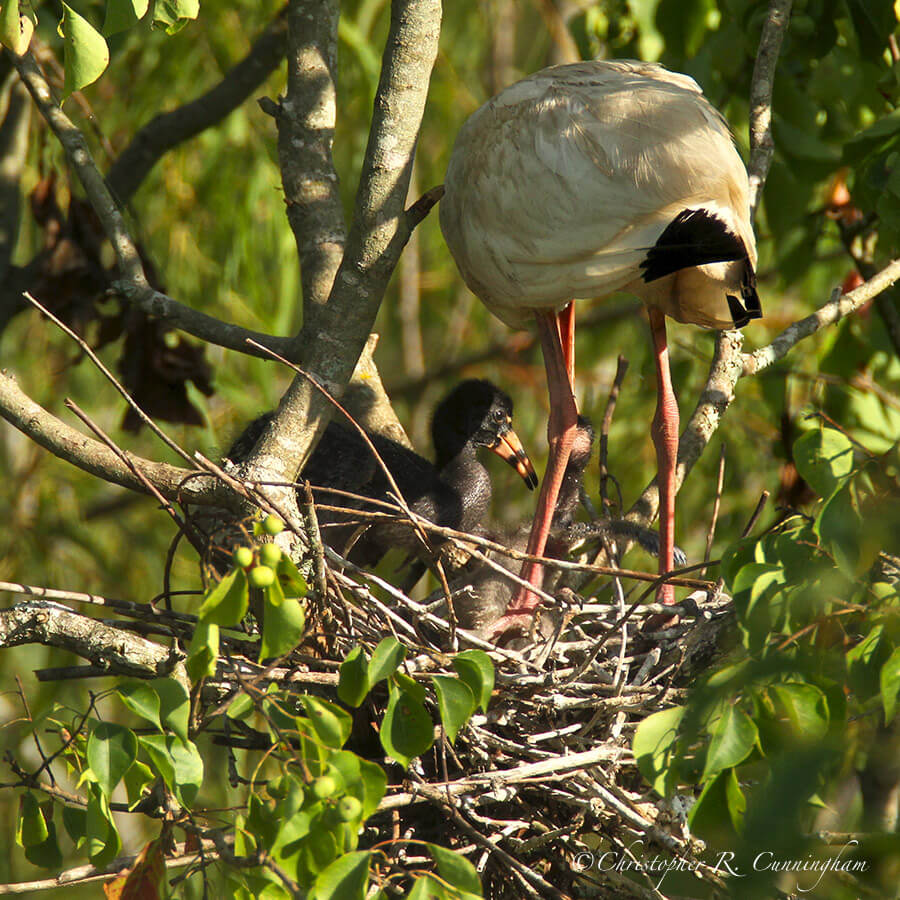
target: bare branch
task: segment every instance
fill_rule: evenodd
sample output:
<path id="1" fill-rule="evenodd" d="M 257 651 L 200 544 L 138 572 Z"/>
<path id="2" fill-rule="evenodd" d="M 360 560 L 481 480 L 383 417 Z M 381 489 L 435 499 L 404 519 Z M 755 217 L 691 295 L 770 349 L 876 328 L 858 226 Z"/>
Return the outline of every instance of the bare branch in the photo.
<path id="1" fill-rule="evenodd" d="M 200 97 L 173 110 L 158 115 L 140 129 L 109 170 L 106 183 L 121 204 L 126 204 L 161 157 L 174 147 L 189 140 L 222 120 L 248 99 L 282 62 L 287 44 L 287 22 L 286 9 L 282 9 L 257 39 L 245 57 L 225 74 L 221 81 Z"/>
<path id="2" fill-rule="evenodd" d="M 771 130 L 771 110 L 775 71 L 784 35 L 789 23 L 792 0 L 770 0 L 769 8 L 764 23 L 752 77 L 750 93 L 750 138 L 751 156 L 749 166 L 750 195 L 752 218 L 755 216 L 774 153 L 774 146 Z"/>
<path id="3" fill-rule="evenodd" d="M 801 340 L 813 334 L 825 326 L 833 324 L 857 310 L 864 304 L 890 287 L 900 276 L 900 259 L 893 261 L 868 281 L 846 294 L 841 295 L 838 289 L 830 300 L 812 314 L 788 327 L 768 345 L 742 357 L 744 375 L 752 375 L 762 371 L 784 356 Z"/>
<path id="4" fill-rule="evenodd" d="M 346 250 L 328 301 L 311 323 L 305 324 L 293 353 L 283 355 L 292 360 L 299 358 L 303 367 L 334 397 L 340 399 L 370 333 L 389 278 L 410 233 L 404 209 L 413 156 L 438 43 L 441 9 L 439 0 L 394 0 L 371 129 Z M 305 463 L 330 416 L 330 405 L 304 377 L 296 377 L 281 401 L 276 421 L 259 440 L 248 474 L 253 478 L 264 472 L 292 481 Z M 283 423 L 290 419 L 290 435 Z"/>
<path id="5" fill-rule="evenodd" d="M 38 68 L 32 55 L 13 57 L 16 68 L 42 114 L 64 149 L 71 165 L 76 172 L 113 248 L 122 280 L 119 287 L 124 296 L 148 314 L 165 320 L 184 331 L 211 343 L 248 353 L 245 340 L 250 337 L 269 348 L 285 350 L 290 347 L 289 342 L 243 329 L 194 310 L 151 288 L 149 284 L 137 249 L 118 206 L 91 156 L 87 143 L 82 133 L 67 116 L 53 97 L 50 87 Z"/>
<path id="6" fill-rule="evenodd" d="M 26 644 L 40 644 L 68 650 L 104 668 L 108 673 L 145 678 L 153 678 L 170 674 L 189 687 L 189 680 L 179 657 L 167 648 L 121 629 L 106 625 L 91 617 L 74 612 L 62 605 L 48 600 L 28 599 L 0 612 L 0 647 L 20 646 Z"/>
<path id="7" fill-rule="evenodd" d="M 286 95 L 275 109 L 279 155 L 288 219 L 295 237 L 301 269 L 304 298 L 304 327 L 312 326 L 320 308 L 327 302 L 344 250 L 346 230 L 332 154 L 336 112 L 335 80 L 337 47 L 338 3 L 334 0 L 291 0 L 288 13 L 290 46 Z"/>
<path id="8" fill-rule="evenodd" d="M 25 394 L 18 385 L 14 377 L 5 372 L 0 372 L 0 416 L 48 451 L 88 473 L 104 480 L 143 494 L 148 491 L 141 481 L 110 449 L 100 442 L 86 437 L 51 414 Z M 139 467 L 147 479 L 168 499 L 207 505 L 218 505 L 228 508 L 235 507 L 235 497 L 207 477 L 199 478 L 197 472 L 129 455 L 133 466 Z"/>

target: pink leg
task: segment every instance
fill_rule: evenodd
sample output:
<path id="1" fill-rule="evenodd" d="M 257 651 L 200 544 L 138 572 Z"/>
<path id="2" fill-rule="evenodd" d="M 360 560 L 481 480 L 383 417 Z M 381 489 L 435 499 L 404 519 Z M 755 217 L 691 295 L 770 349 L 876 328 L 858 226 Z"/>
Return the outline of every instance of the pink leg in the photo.
<path id="1" fill-rule="evenodd" d="M 536 316 L 547 375 L 550 400 L 550 415 L 548 423 L 549 458 L 527 547 L 528 554 L 540 556 L 544 552 L 558 495 L 574 439 L 577 420 L 577 410 L 570 374 L 574 372 L 574 312 L 570 303 L 558 317 L 551 312 L 537 311 Z M 511 601 L 504 616 L 492 627 L 491 636 L 496 637 L 513 627 L 528 627 L 533 612 L 540 602 L 538 597 L 521 587 Z M 539 564 L 526 562 L 520 576 L 536 587 L 541 587 L 544 571 Z"/>
<path id="2" fill-rule="evenodd" d="M 671 381 L 666 335 L 665 316 L 660 310 L 650 307 L 649 318 L 655 356 L 658 390 L 658 404 L 652 427 L 652 436 L 657 449 L 659 500 L 659 530 L 660 534 L 659 571 L 661 575 L 670 571 L 673 565 L 674 533 L 675 473 L 679 440 L 679 412 Z M 674 588 L 670 585 L 661 585 L 657 597 L 658 601 L 667 604 L 675 603 Z"/>

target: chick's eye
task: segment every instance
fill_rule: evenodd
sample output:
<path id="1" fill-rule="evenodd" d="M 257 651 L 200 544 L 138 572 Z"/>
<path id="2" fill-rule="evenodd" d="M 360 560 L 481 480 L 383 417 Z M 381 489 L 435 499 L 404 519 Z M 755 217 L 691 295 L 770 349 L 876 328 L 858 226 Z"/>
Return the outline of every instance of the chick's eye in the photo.
<path id="1" fill-rule="evenodd" d="M 495 409 L 492 413 L 492 418 L 494 422 L 500 423 L 506 419 L 506 415 L 504 411 L 500 409 Z"/>

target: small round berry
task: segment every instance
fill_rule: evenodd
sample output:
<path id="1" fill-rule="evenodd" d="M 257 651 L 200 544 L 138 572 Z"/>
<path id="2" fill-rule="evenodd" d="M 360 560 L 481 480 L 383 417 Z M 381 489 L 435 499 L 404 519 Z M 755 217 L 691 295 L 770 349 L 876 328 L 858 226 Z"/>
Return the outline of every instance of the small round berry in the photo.
<path id="1" fill-rule="evenodd" d="M 250 585 L 255 588 L 264 588 L 273 584 L 275 580 L 275 572 L 269 566 L 259 565 L 250 570 L 247 577 Z"/>
<path id="2" fill-rule="evenodd" d="M 362 804 L 356 797 L 350 796 L 344 796 L 337 805 L 337 810 L 339 818 L 344 822 L 348 822 L 358 818 L 362 811 Z"/>
<path id="3" fill-rule="evenodd" d="M 263 565 L 275 568 L 282 557 L 282 552 L 280 548 L 274 544 L 268 543 L 262 545 L 259 550 L 260 561 Z"/>
<path id="4" fill-rule="evenodd" d="M 232 555 L 233 562 L 237 566 L 245 569 L 249 567 L 253 564 L 254 558 L 253 552 L 250 547 L 244 546 L 240 546 L 235 549 Z"/>
<path id="5" fill-rule="evenodd" d="M 337 784 L 334 778 L 327 775 L 323 775 L 313 781 L 310 788 L 312 795 L 318 800 L 324 800 L 332 796 L 337 791 Z"/>
<path id="6" fill-rule="evenodd" d="M 273 514 L 268 514 L 261 524 L 265 533 L 271 536 L 274 536 L 280 533 L 284 528 L 284 524 L 280 518 Z"/>

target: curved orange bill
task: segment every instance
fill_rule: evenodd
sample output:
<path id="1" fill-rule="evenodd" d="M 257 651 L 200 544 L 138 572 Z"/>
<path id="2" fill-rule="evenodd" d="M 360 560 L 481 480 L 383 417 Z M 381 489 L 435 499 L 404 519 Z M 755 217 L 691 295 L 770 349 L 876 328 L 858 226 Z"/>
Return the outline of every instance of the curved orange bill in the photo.
<path id="1" fill-rule="evenodd" d="M 496 441 L 488 448 L 499 456 L 517 471 L 531 491 L 538 485 L 538 479 L 532 463 L 524 449 L 519 438 L 511 426 L 507 425 L 497 436 Z"/>

